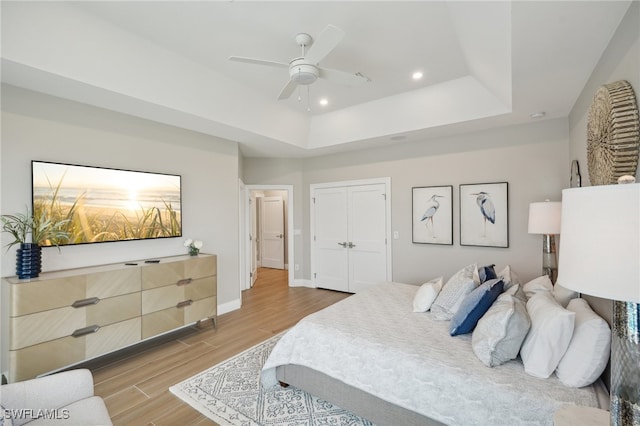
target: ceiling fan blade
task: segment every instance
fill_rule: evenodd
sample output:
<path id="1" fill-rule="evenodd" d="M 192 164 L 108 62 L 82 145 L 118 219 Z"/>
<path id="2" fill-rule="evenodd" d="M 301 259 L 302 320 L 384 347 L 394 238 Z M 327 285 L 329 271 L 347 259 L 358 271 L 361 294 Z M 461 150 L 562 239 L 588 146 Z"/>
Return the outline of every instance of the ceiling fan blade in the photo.
<path id="1" fill-rule="evenodd" d="M 278 100 L 281 100 L 289 98 L 293 92 L 294 92 L 297 87 L 297 83 L 292 79 L 290 79 L 286 85 L 285 85 L 280 94 L 278 97 Z"/>
<path id="2" fill-rule="evenodd" d="M 245 63 L 268 66 L 280 68 L 289 68 L 289 64 L 281 63 L 272 61 L 250 58 L 231 56 L 229 60 L 237 62 L 241 62 Z"/>
<path id="3" fill-rule="evenodd" d="M 335 83 L 347 86 L 360 86 L 366 83 L 372 81 L 366 77 L 359 73 L 352 73 L 336 70 L 323 68 L 319 68 L 319 77 Z"/>
<path id="4" fill-rule="evenodd" d="M 328 25 L 319 35 L 313 43 L 305 56 L 306 61 L 312 64 L 317 64 L 322 60 L 338 45 L 345 35 L 344 31 L 332 25 Z"/>

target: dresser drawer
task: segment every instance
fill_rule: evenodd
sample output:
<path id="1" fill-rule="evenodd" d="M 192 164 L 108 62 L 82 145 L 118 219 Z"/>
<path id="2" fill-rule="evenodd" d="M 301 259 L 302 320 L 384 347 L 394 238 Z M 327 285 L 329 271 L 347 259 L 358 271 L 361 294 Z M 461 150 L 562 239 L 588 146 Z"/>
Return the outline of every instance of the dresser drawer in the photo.
<path id="1" fill-rule="evenodd" d="M 184 266 L 184 277 L 194 279 L 216 275 L 217 275 L 217 264 L 216 260 L 212 261 L 211 256 L 194 256 L 189 259 L 182 262 Z"/>
<path id="2" fill-rule="evenodd" d="M 217 263 L 214 256 L 194 256 L 185 260 L 170 262 L 153 264 L 149 264 L 142 267 L 142 289 L 145 290 L 179 283 L 185 280 L 194 280 L 205 277 L 213 276 L 217 274 Z"/>
<path id="3" fill-rule="evenodd" d="M 203 319 L 208 318 L 214 317 L 216 315 L 217 305 L 217 301 L 216 297 L 210 297 L 196 301 L 195 301 L 190 305 L 184 308 L 184 324 L 190 324 Z"/>
<path id="4" fill-rule="evenodd" d="M 10 319 L 10 350 L 18 349 L 71 335 L 77 329 L 85 326 L 85 312 L 71 307 L 62 308 L 41 312 Z"/>
<path id="5" fill-rule="evenodd" d="M 103 299 L 110 297 L 137 292 L 141 291 L 141 280 L 140 267 L 128 266 L 127 268 L 113 271 L 93 273 L 86 275 L 86 298 L 96 297 Z"/>
<path id="6" fill-rule="evenodd" d="M 34 280 L 17 284 L 12 284 L 10 288 L 12 305 L 11 312 L 13 317 L 70 306 L 77 302 L 96 297 L 100 299 L 137 292 L 141 289 L 140 268 L 134 268 L 105 272 L 100 272 L 55 279 L 41 280 Z"/>
<path id="7" fill-rule="evenodd" d="M 33 378 L 40 374 L 61 368 L 65 366 L 83 361 L 85 358 L 85 351 L 84 340 L 71 337 L 66 337 L 31 346 L 18 350 L 9 352 L 11 366 L 9 382 L 13 382 Z"/>
<path id="8" fill-rule="evenodd" d="M 100 301 L 94 305 L 86 306 L 86 325 L 94 325 L 104 326 L 139 316 L 141 315 L 141 293 L 139 292 L 108 298 Z"/>
<path id="9" fill-rule="evenodd" d="M 95 332 L 78 337 L 69 336 L 34 345 L 10 352 L 10 359 L 12 366 L 12 375 L 10 382 L 32 378 L 38 375 L 111 352 L 139 342 L 141 338 L 141 319 L 139 317 L 98 328 Z"/>
<path id="10" fill-rule="evenodd" d="M 106 326 L 100 328 L 97 332 L 89 334 L 85 336 L 85 358 L 91 358 L 96 357 L 133 344 L 138 343 L 141 339 L 141 319 L 138 315 L 138 317 Z"/>
<path id="11" fill-rule="evenodd" d="M 86 298 L 86 278 L 82 275 L 63 278 L 37 281 L 32 281 L 10 285 L 11 299 L 11 316 L 14 317 L 63 307 L 72 305 L 74 301 Z"/>
<path id="12" fill-rule="evenodd" d="M 171 308 L 165 309 L 147 314 L 142 316 L 142 338 L 145 339 L 184 326 L 184 319 L 183 309 L 175 307 Z"/>

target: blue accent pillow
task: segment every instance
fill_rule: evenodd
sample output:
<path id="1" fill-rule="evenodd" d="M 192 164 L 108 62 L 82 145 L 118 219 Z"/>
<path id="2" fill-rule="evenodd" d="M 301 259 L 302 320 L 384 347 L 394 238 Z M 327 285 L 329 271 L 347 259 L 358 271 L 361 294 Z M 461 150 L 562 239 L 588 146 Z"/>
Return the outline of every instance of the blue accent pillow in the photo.
<path id="1" fill-rule="evenodd" d="M 494 268 L 495 268 L 495 264 L 491 264 L 491 265 L 484 266 L 478 268 L 478 275 L 480 279 L 480 282 L 483 283 L 489 280 L 496 279 L 497 275 Z"/>
<path id="2" fill-rule="evenodd" d="M 482 284 L 466 296 L 463 301 L 458 310 L 454 315 L 450 323 L 450 332 L 451 336 L 466 334 L 472 332 L 480 319 L 487 311 L 498 297 L 504 291 L 504 282 L 500 279 L 491 279 Z"/>

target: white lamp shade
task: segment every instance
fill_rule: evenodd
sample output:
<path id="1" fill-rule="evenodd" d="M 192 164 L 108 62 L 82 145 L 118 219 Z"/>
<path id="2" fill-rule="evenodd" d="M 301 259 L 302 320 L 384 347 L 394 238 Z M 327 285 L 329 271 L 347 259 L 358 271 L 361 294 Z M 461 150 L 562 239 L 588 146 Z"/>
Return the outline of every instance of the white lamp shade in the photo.
<path id="1" fill-rule="evenodd" d="M 528 233 L 533 234 L 547 234 L 551 235 L 560 234 L 561 226 L 561 209 L 562 203 L 560 202 L 544 201 L 546 202 L 539 202 L 531 203 L 529 207 L 529 212 Z"/>
<path id="2" fill-rule="evenodd" d="M 569 289 L 590 295 L 625 302 L 640 303 L 640 184 L 620 184 L 568 189 L 563 190 L 562 213 L 561 227 L 562 231 L 558 266 L 559 274 L 557 283 Z"/>

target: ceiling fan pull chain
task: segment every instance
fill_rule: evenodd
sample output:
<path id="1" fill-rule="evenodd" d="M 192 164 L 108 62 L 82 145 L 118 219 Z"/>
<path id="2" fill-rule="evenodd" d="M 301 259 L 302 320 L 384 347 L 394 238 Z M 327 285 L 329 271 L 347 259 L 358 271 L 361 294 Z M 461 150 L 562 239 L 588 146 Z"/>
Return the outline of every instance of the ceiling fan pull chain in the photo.
<path id="1" fill-rule="evenodd" d="M 302 86 L 298 85 L 298 99 L 297 99 L 300 104 L 301 101 L 301 87 Z M 300 68 L 298 68 L 298 80 L 300 79 L 300 75 L 301 73 Z"/>
<path id="2" fill-rule="evenodd" d="M 307 111 L 310 112 L 311 112 L 310 103 L 310 87 L 311 86 L 307 85 Z"/>

